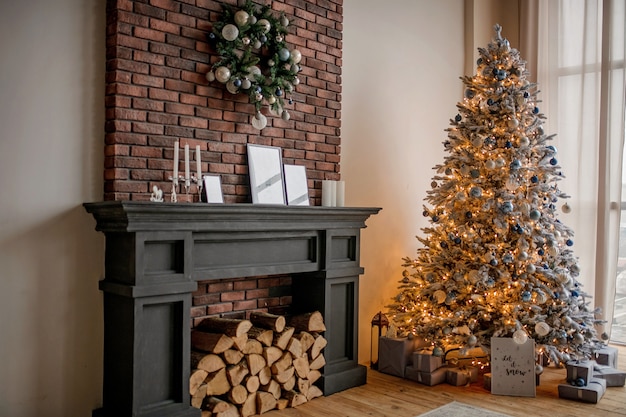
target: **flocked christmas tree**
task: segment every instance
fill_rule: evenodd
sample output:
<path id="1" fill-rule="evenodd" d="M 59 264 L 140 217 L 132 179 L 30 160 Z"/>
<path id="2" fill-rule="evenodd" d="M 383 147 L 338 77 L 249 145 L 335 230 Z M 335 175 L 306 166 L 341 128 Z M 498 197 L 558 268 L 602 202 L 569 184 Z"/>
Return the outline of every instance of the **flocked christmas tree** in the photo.
<path id="1" fill-rule="evenodd" d="M 462 78 L 465 88 L 464 99 L 457 104 L 458 113 L 451 123 L 444 146 L 447 154 L 442 165 L 435 166 L 436 172 L 427 195 L 423 215 L 429 217 L 430 226 L 422 229 L 426 236 L 417 238 L 422 244 L 415 259 L 405 258 L 405 268 L 399 290 L 389 309 L 400 334 L 414 334 L 433 342 L 435 356 L 453 347 L 463 350 L 480 346 L 489 351 L 491 337 L 512 337 L 521 344 L 529 337 L 535 340 L 538 353 L 543 352 L 555 363 L 591 356 L 595 348 L 600 346 L 594 326 L 599 322 L 578 280 L 580 269 L 573 251 L 573 232 L 557 219 L 559 200 L 569 198 L 559 190 L 558 181 L 563 177 L 555 148 L 548 144 L 552 137 L 545 134 L 542 125 L 545 118 L 539 111 L 536 85 L 527 80 L 528 73 L 517 51 L 501 35 L 501 27 L 495 25 L 496 36 L 485 49 L 480 48 L 476 75 Z M 571 208 L 565 203 L 562 208 L 566 213 Z"/>

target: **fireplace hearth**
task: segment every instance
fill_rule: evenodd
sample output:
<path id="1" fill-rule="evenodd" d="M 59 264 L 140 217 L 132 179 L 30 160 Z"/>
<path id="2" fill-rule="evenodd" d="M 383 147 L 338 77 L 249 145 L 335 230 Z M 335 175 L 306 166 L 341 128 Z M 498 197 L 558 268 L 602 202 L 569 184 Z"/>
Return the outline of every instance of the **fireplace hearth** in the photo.
<path id="1" fill-rule="evenodd" d="M 103 232 L 106 238 L 105 277 L 99 284 L 104 296 L 104 360 L 103 407 L 94 411 L 94 416 L 137 416 L 200 417 L 200 411 L 189 405 L 191 294 L 197 289 L 198 281 L 266 275 L 290 274 L 292 278 L 292 315 L 320 310 L 326 323 L 325 339 L 329 342 L 324 351 L 326 363 L 317 384 L 326 395 L 366 383 L 366 368 L 358 363 L 358 293 L 359 277 L 363 272 L 359 257 L 360 232 L 368 218 L 381 210 L 376 208 L 281 206 L 242 204 L 226 205 L 107 201 L 83 205 L 96 219 L 96 230 Z"/>

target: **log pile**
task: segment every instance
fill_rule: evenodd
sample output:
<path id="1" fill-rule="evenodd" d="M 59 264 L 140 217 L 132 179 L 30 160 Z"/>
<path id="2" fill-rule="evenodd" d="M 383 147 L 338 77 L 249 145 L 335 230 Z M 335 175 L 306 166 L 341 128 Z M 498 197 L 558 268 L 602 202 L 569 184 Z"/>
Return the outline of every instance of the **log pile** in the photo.
<path id="1" fill-rule="evenodd" d="M 320 370 L 325 364 L 323 350 L 328 341 L 319 333 L 326 331 L 321 313 L 315 312 L 295 316 L 287 323 L 284 316 L 260 312 L 255 312 L 246 320 L 211 317 L 205 319 L 191 332 L 191 371 L 189 387 L 192 406 L 202 409 L 202 417 L 246 417 L 267 412 L 271 410 L 297 406 L 322 395 L 322 391 L 314 384 L 321 376 Z"/>

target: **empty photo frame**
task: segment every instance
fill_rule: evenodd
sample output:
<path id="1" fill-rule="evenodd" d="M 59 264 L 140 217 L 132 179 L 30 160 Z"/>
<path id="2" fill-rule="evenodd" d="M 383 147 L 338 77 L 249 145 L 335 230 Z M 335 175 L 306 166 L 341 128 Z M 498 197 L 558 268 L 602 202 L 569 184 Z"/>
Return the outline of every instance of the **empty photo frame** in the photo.
<path id="1" fill-rule="evenodd" d="M 260 204 L 278 204 L 282 205 L 286 204 L 283 176 L 282 156 L 280 148 L 269 146 L 247 144 L 247 150 L 252 202 Z"/>
<path id="2" fill-rule="evenodd" d="M 285 183 L 287 202 L 288 205 L 299 205 L 308 206 L 309 204 L 308 187 L 306 173 L 306 168 L 303 166 L 285 164 L 284 167 Z"/>
<path id="3" fill-rule="evenodd" d="M 203 193 L 207 203 L 223 203 L 223 196 L 221 188 L 221 181 L 220 176 L 216 175 L 203 175 Z"/>

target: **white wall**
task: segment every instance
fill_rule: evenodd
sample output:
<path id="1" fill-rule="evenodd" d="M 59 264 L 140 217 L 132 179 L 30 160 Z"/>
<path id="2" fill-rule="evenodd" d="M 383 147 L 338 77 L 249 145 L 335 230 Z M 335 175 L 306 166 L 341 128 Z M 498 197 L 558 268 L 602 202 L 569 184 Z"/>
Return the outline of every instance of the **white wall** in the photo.
<path id="1" fill-rule="evenodd" d="M 366 270 L 360 281 L 360 296 L 359 363 L 369 362 L 370 336 L 370 323 L 374 314 L 385 307 L 396 293 L 402 270 L 402 257 L 414 257 L 419 244 L 415 237 L 427 223 L 422 214 L 422 204 L 434 172 L 431 167 L 444 161 L 443 145 L 449 121 L 456 113 L 456 104 L 462 97 L 462 83 L 459 78 L 464 73 L 464 0 L 396 0 L 389 2 L 374 0 L 344 0 L 344 38 L 343 61 L 341 174 L 346 183 L 346 204 L 352 206 L 382 207 L 382 211 L 369 219 L 361 240 L 361 262 Z"/>
<path id="2" fill-rule="evenodd" d="M 103 268 L 103 236 L 94 230 L 95 222 L 81 207 L 82 202 L 102 200 L 102 161 L 104 110 L 104 64 L 105 2 L 84 0 L 0 1 L 0 176 L 0 416 L 23 417 L 85 417 L 101 402 L 102 366 L 102 305 L 98 284 Z"/>

